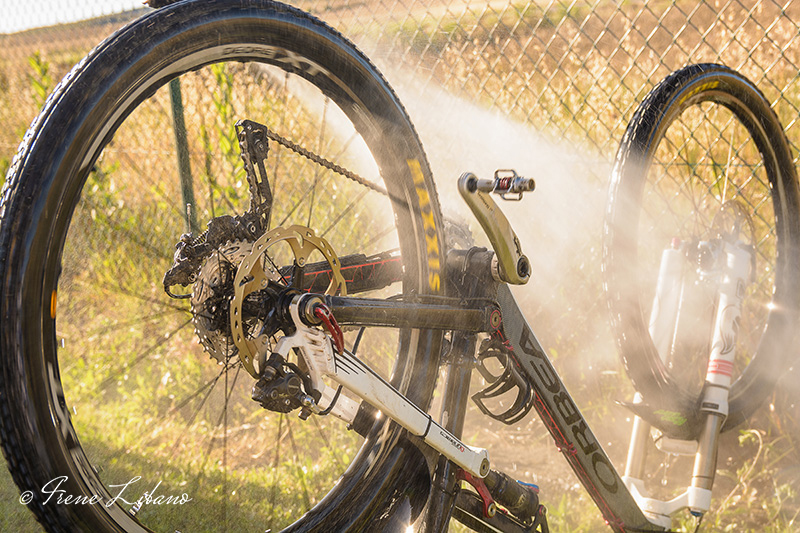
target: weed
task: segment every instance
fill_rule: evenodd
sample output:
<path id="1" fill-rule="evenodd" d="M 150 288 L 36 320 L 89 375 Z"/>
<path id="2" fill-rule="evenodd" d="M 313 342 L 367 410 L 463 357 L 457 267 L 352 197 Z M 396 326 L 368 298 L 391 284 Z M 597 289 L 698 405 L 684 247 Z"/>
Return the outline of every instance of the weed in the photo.
<path id="1" fill-rule="evenodd" d="M 53 86 L 53 80 L 50 74 L 50 64 L 45 60 L 40 52 L 35 52 L 28 60 L 32 73 L 29 77 L 31 87 L 34 101 L 40 110 L 43 106 Z"/>

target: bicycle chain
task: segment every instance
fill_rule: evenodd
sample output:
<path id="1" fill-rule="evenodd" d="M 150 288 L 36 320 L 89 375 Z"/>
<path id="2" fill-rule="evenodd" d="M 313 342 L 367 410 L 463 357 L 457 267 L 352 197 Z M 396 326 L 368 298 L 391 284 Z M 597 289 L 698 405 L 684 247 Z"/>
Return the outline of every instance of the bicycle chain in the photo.
<path id="1" fill-rule="evenodd" d="M 328 160 L 274 132 L 266 126 L 247 120 L 237 122 L 237 135 L 251 195 L 251 206 L 248 212 L 235 217 L 218 217 L 209 222 L 209 229 L 194 239 L 189 233 L 181 237 L 181 241 L 177 245 L 173 266 L 166 272 L 163 283 L 166 293 L 173 298 L 189 298 L 191 294 L 179 295 L 171 293 L 170 287 L 180 284 L 184 286 L 194 283 L 199 269 L 212 252 L 226 242 L 239 241 L 253 242 L 268 227 L 272 200 L 272 196 L 263 162 L 269 149 L 263 138 L 274 141 L 317 164 L 380 194 L 402 203 L 405 201 L 394 197 L 384 188 L 343 167 Z"/>
<path id="2" fill-rule="evenodd" d="M 387 190 L 369 181 L 355 173 L 330 161 L 291 141 L 274 132 L 270 129 L 266 129 L 268 138 L 321 166 L 374 191 L 388 197 L 389 194 Z"/>

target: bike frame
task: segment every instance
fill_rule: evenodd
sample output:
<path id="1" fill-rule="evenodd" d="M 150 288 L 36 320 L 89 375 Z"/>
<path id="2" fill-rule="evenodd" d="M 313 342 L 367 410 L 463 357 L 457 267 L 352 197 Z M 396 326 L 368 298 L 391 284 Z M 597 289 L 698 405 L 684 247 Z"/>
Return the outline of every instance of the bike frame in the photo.
<path id="1" fill-rule="evenodd" d="M 356 303 L 368 300 L 328 296 L 327 302 L 334 316 L 341 314 L 348 324 L 371 325 L 375 306 L 381 306 L 386 314 L 393 315 L 392 309 L 404 316 L 408 327 L 430 328 L 432 322 L 442 329 L 457 331 L 447 361 L 448 373 L 441 424 L 410 402 L 353 355 L 345 352 L 338 354 L 325 353 L 332 345 L 319 339 L 320 331 L 303 326 L 297 310 L 303 297 L 291 306 L 299 334 L 285 339 L 318 339 L 305 341 L 282 341 L 275 351 L 282 354 L 304 343 L 303 352 L 311 367 L 330 377 L 403 426 L 412 434 L 473 476 L 484 478 L 488 471 L 487 450 L 470 447 L 459 441 L 474 359 L 475 341 L 474 333 L 460 331 L 464 326 L 457 316 L 460 307 L 373 301 L 373 305 L 362 307 Z M 648 521 L 583 416 L 532 330 L 506 284 L 494 282 L 495 296 L 502 317 L 499 327 L 494 329 L 494 334 L 501 337 L 513 356 L 514 362 L 535 393 L 533 405 L 562 453 L 600 510 L 610 527 L 616 531 L 660 531 L 664 529 Z M 454 490 L 448 496 L 429 502 L 428 516 L 449 517 L 456 499 Z M 456 476 L 452 465 L 439 464 L 434 478 L 447 480 Z M 472 308 L 471 315 L 490 314 L 499 309 L 494 304 L 487 304 L 482 312 Z M 414 320 L 408 315 L 407 305 L 415 305 L 421 312 Z M 353 414 L 357 411 L 345 402 L 340 409 Z M 427 531 L 440 531 L 430 520 L 426 524 Z M 324 403 L 333 395 L 328 387 L 323 393 Z M 491 524 L 489 517 L 474 517 Z M 351 424 L 355 420 L 339 415 Z M 331 365 L 325 370 L 326 360 Z"/>
<path id="2" fill-rule="evenodd" d="M 663 529 L 649 522 L 633 497 L 569 393 L 566 387 L 524 316 L 507 285 L 498 286 L 497 297 L 503 316 L 503 334 L 518 366 L 535 393 L 534 407 L 554 440 L 556 446 L 561 452 L 601 512 L 605 520 L 614 531 L 659 531 Z M 469 387 L 467 381 L 456 387 Z"/>
<path id="3" fill-rule="evenodd" d="M 642 480 L 643 448 L 651 426 L 636 416 L 625 476 L 620 476 L 564 384 L 511 293 L 507 282 L 525 283 L 515 267 L 527 261 L 508 222 L 491 199 L 481 198 L 469 203 L 483 225 L 495 228 L 489 235 L 493 245 L 505 251 L 489 265 L 485 248 L 450 253 L 445 281 L 465 298 L 439 298 L 431 304 L 418 297 L 413 301 L 382 300 L 327 296 L 323 302 L 341 324 L 361 326 L 385 326 L 451 330 L 451 347 L 443 362 L 447 371 L 441 416 L 438 422 L 401 395 L 394 388 L 345 349 L 336 354 L 322 332 L 304 325 L 299 310 L 309 298 L 322 302 L 320 295 L 297 296 L 290 310 L 299 333 L 283 338 L 276 351 L 286 356 L 291 348 L 301 348 L 310 366 L 312 377 L 325 374 L 407 429 L 416 441 L 421 441 L 441 454 L 431 467 L 433 486 L 422 525 L 424 531 L 437 532 L 445 530 L 451 514 L 474 527 L 479 524 L 502 531 L 529 531 L 524 525 L 489 511 L 486 494 L 481 494 L 482 499 L 459 496 L 458 481 L 467 479 L 481 492 L 481 481 L 490 471 L 487 450 L 467 446 L 460 441 L 470 389 L 470 376 L 475 364 L 476 333 L 485 332 L 502 342 L 513 360 L 513 365 L 533 392 L 533 405 L 556 444 L 613 531 L 664 531 L 671 526 L 671 515 L 687 507 L 698 517 L 708 510 L 716 462 L 717 437 L 727 412 L 727 397 L 733 363 L 735 331 L 750 260 L 749 252 L 737 243 L 722 243 L 720 250 L 725 266 L 721 269 L 715 333 L 701 408 L 707 419 L 698 442 L 680 441 L 696 457 L 692 483 L 682 495 L 666 503 L 646 497 Z M 671 292 L 662 290 L 653 309 L 654 337 L 664 337 L 676 321 L 675 305 L 662 305 Z M 353 424 L 360 408 L 352 400 L 345 400 L 337 407 L 333 389 L 323 385 L 323 404 L 335 407 L 333 413 Z M 680 287 L 679 269 L 672 268 L 672 273 L 662 276 L 660 287 Z M 464 185 L 475 176 L 467 174 L 460 181 L 462 196 L 480 192 L 480 188 Z M 676 260 L 665 252 L 664 272 Z M 464 280 L 469 271 L 478 272 L 479 279 Z"/>

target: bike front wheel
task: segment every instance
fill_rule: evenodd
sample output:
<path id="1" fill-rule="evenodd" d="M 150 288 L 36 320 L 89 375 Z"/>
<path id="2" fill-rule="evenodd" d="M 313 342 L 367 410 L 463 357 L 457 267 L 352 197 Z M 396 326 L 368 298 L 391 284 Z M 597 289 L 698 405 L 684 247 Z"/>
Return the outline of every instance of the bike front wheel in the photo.
<path id="1" fill-rule="evenodd" d="M 800 205 L 796 173 L 786 137 L 776 115 L 761 92 L 747 79 L 727 67 L 706 64 L 689 66 L 670 75 L 651 91 L 637 110 L 625 134 L 614 164 L 606 217 L 603 262 L 612 320 L 625 369 L 646 403 L 670 417 L 661 426 L 669 434 L 671 426 L 692 418 L 697 412 L 709 361 L 717 295 L 712 268 L 722 240 L 749 250 L 751 255 L 750 273 L 742 297 L 733 369 L 726 428 L 734 427 L 748 417 L 769 394 L 792 353 L 790 348 L 798 322 L 798 297 L 800 286 Z M 676 286 L 678 313 L 665 330 L 654 332 L 656 306 L 658 281 L 664 253 L 678 254 L 683 278 Z M 692 438 L 683 428 L 672 427 L 677 437 Z"/>
<path id="2" fill-rule="evenodd" d="M 339 253 L 389 258 L 398 266 L 391 286 L 364 295 L 441 294 L 440 269 L 444 254 L 437 195 L 420 141 L 399 100 L 375 68 L 351 43 L 320 21 L 289 6 L 263 0 L 224 0 L 215 2 L 181 2 L 147 14 L 100 44 L 59 84 L 19 149 L 3 194 L 0 239 L 0 345 L 3 448 L 16 484 L 31 497 L 29 506 L 49 531 L 151 531 L 342 530 L 380 523 L 403 498 L 395 497 L 395 486 L 408 488 L 417 471 L 402 443 L 400 427 L 379 418 L 363 439 L 332 417 L 313 417 L 302 423 L 294 413 L 270 412 L 249 399 L 252 382 L 231 350 L 222 309 L 230 302 L 215 292 L 226 272 L 222 266 L 201 269 L 191 298 L 170 300 L 161 284 L 181 233 L 202 230 L 210 219 L 246 212 L 250 198 L 233 125 L 238 119 L 253 119 L 295 144 L 271 143 L 266 165 L 272 194 L 270 225 L 313 227 Z M 358 354 L 417 405 L 426 408 L 432 398 L 442 338 L 431 331 L 384 330 L 365 333 Z M 210 256 L 236 266 L 250 250 L 246 241 L 222 243 Z M 404 498 L 416 504 L 426 498 L 404 491 Z M 180 177 L 177 168 L 188 161 L 191 174 Z"/>

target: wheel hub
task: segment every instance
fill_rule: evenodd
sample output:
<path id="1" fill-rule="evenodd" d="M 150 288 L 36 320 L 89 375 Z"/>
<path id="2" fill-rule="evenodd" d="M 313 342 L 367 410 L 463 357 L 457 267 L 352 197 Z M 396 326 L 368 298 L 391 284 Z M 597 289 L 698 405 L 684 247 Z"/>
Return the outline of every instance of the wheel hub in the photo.
<path id="1" fill-rule="evenodd" d="M 280 274 L 271 261 L 264 261 L 269 248 L 279 242 L 287 242 L 294 257 L 295 268 L 292 278 L 292 285 L 296 288 L 302 285 L 302 270 L 313 252 L 319 251 L 331 267 L 331 281 L 325 293 L 346 295 L 346 285 L 341 272 L 341 264 L 336 254 L 326 240 L 316 236 L 311 228 L 295 225 L 288 227 L 277 227 L 262 235 L 252 246 L 252 250 L 239 265 L 233 285 L 234 293 L 230 306 L 230 330 L 243 366 L 253 377 L 259 378 L 260 371 L 254 367 L 258 357 L 263 365 L 268 354 L 270 330 L 251 328 L 245 332 L 247 314 L 246 304 L 251 295 L 268 289 L 273 276 Z"/>

